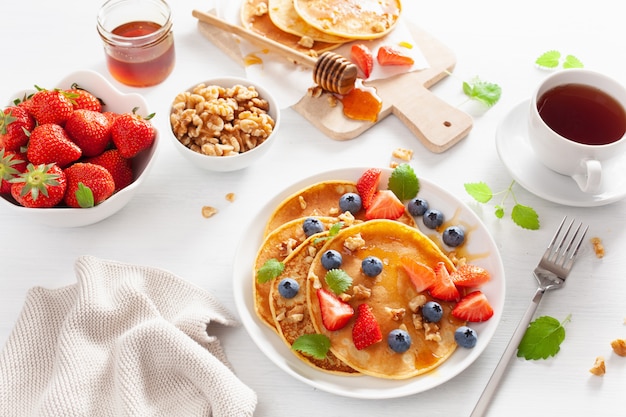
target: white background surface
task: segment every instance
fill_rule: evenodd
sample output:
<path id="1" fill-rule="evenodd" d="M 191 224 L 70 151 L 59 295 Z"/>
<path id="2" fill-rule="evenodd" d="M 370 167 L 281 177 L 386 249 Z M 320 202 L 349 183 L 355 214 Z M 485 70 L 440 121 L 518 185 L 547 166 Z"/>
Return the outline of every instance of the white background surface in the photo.
<path id="1" fill-rule="evenodd" d="M 468 203 L 484 221 L 498 245 L 507 275 L 507 300 L 499 330 L 484 354 L 457 378 L 433 390 L 405 398 L 373 401 L 345 398 L 313 389 L 289 376 L 267 360 L 242 329 L 210 329 L 219 335 L 238 376 L 259 394 L 256 416 L 395 415 L 463 416 L 470 413 L 536 287 L 530 273 L 564 213 L 590 223 L 590 235 L 603 238 L 607 257 L 596 260 L 588 244 L 565 288 L 545 296 L 537 315 L 550 315 L 561 320 L 571 313 L 566 339 L 557 358 L 536 362 L 514 359 L 488 415 L 590 415 L 604 409 L 606 415 L 622 415 L 626 360 L 611 353 L 609 342 L 616 338 L 626 338 L 625 226 L 624 201 L 593 208 L 573 208 L 545 201 L 517 186 L 513 189 L 519 201 L 538 210 L 542 224 L 540 231 L 521 230 L 508 219 L 494 219 L 492 202 L 484 207 L 473 203 L 462 187 L 465 182 L 485 181 L 495 190 L 505 189 L 512 180 L 495 149 L 496 125 L 519 102 L 529 97 L 534 86 L 547 74 L 532 64 L 539 55 L 552 48 L 579 57 L 587 68 L 602 71 L 626 83 L 623 18 L 610 0 L 551 2 L 533 0 L 516 3 L 489 0 L 478 2 L 452 0 L 445 2 L 404 2 L 404 14 L 456 52 L 458 63 L 453 75 L 432 88 L 437 95 L 475 115 L 475 126 L 466 139 L 443 154 L 428 153 L 393 115 L 354 140 L 339 143 L 322 135 L 293 110 L 285 109 L 278 143 L 259 164 L 241 172 L 208 174 L 187 165 L 166 139 L 162 141 L 158 160 L 145 186 L 126 208 L 108 220 L 84 228 L 58 229 L 31 224 L 11 213 L 0 212 L 3 243 L 0 253 L 0 344 L 5 342 L 20 311 L 27 290 L 35 285 L 54 288 L 74 283 L 73 262 L 82 254 L 164 268 L 210 291 L 235 312 L 231 279 L 237 244 L 246 237 L 245 226 L 258 207 L 293 182 L 324 170 L 355 166 L 388 166 L 393 148 L 404 147 L 416 150 L 412 164 L 419 176 L 430 179 Z M 108 77 L 94 19 L 101 1 L 24 0 L 5 3 L 0 19 L 3 58 L 0 97 L 10 100 L 13 92 L 37 85 L 49 87 L 74 70 L 93 69 Z M 170 78 L 157 87 L 138 90 L 116 84 L 123 92 L 140 91 L 157 114 L 154 121 L 165 139 L 168 132 L 168 109 L 174 96 L 194 82 L 217 76 L 244 74 L 243 69 L 199 35 L 191 9 L 212 9 L 213 1 L 172 0 L 178 64 Z M 465 103 L 460 83 L 475 76 L 503 87 L 502 100 L 484 114 Z M 587 372 L 599 354 L 607 357 L 607 374 L 600 378 Z M 199 212 L 205 204 L 220 209 L 215 217 L 205 220 Z M 238 197 L 234 203 L 226 201 L 225 194 L 232 192 Z M 514 202 L 509 198 L 504 204 L 510 209 Z"/>

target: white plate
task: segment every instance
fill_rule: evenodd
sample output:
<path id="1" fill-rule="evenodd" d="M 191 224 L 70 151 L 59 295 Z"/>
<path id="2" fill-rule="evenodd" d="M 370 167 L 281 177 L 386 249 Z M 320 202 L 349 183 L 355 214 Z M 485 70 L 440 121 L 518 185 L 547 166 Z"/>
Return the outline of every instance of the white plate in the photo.
<path id="1" fill-rule="evenodd" d="M 490 301 L 495 311 L 494 316 L 487 322 L 471 325 L 479 334 L 477 345 L 472 349 L 458 348 L 448 360 L 435 370 L 427 374 L 406 380 L 390 380 L 364 376 L 338 376 L 314 369 L 296 357 L 279 336 L 256 316 L 253 299 L 253 263 L 262 240 L 265 224 L 275 207 L 286 197 L 307 186 L 320 181 L 335 179 L 356 181 L 367 168 L 347 168 L 322 173 L 300 181 L 285 190 L 266 204 L 252 221 L 247 229 L 246 235 L 238 247 L 236 257 L 239 261 L 234 266 L 234 296 L 239 316 L 250 336 L 264 354 L 275 364 L 290 375 L 318 389 L 347 397 L 374 399 L 401 397 L 425 391 L 446 382 L 464 370 L 478 358 L 494 335 L 502 314 L 505 297 L 505 280 L 503 267 L 497 247 L 485 227 L 472 210 L 446 191 L 420 177 L 421 188 L 418 196 L 428 200 L 431 208 L 439 208 L 449 220 L 454 218 L 466 225 L 469 231 L 466 251 L 476 257 L 472 263 L 482 266 L 491 273 L 492 280 L 481 288 Z M 385 169 L 381 181 L 381 187 L 385 187 L 391 170 Z M 422 228 L 427 235 L 432 236 L 434 231 Z"/>
<path id="2" fill-rule="evenodd" d="M 595 194 L 585 193 L 580 190 L 572 178 L 556 173 L 545 166 L 536 159 L 528 141 L 527 124 L 527 111 L 529 104 L 529 100 L 525 100 L 514 107 L 500 123 L 496 132 L 496 147 L 501 160 L 513 178 L 523 187 L 532 193 L 546 200 L 569 206 L 588 207 L 605 205 L 620 200 L 626 196 L 626 156 L 618 158 L 605 167 L 600 192 Z"/>

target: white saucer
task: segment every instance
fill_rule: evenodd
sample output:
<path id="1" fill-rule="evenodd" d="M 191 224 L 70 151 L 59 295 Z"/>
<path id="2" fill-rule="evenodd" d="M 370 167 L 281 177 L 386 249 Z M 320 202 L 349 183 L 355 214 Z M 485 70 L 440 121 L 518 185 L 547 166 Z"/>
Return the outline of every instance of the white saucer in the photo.
<path id="1" fill-rule="evenodd" d="M 527 111 L 529 104 L 529 100 L 525 100 L 514 107 L 500 123 L 496 132 L 496 143 L 497 151 L 501 160 L 517 183 L 532 193 L 546 200 L 569 206 L 588 207 L 606 205 L 626 197 L 626 157 L 620 157 L 605 167 L 600 191 L 596 194 L 585 193 L 580 190 L 572 178 L 554 172 L 535 159 L 527 137 Z"/>

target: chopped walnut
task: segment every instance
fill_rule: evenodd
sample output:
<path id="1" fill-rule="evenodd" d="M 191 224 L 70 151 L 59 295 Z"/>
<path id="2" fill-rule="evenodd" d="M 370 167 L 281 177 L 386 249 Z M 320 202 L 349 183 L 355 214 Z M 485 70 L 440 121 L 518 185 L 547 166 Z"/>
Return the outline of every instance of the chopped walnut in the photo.
<path id="1" fill-rule="evenodd" d="M 339 220 L 344 223 L 345 226 L 351 226 L 354 224 L 355 220 L 354 216 L 350 211 L 346 211 L 338 216 Z"/>
<path id="2" fill-rule="evenodd" d="M 416 330 L 419 330 L 424 328 L 423 322 L 422 315 L 417 313 L 413 313 L 412 316 L 412 321 L 413 325 Z"/>
<path id="3" fill-rule="evenodd" d="M 232 202 L 236 201 L 235 200 L 236 195 L 233 193 L 227 193 L 225 197 L 227 201 Z"/>
<path id="4" fill-rule="evenodd" d="M 361 237 L 360 233 L 349 237 L 345 239 L 344 243 L 344 247 L 351 251 L 353 251 L 361 247 L 365 244 L 365 240 Z"/>
<path id="5" fill-rule="evenodd" d="M 600 238 L 598 237 L 593 237 L 591 240 L 593 247 L 594 252 L 597 258 L 603 258 L 605 254 L 605 252 L 604 247 Z"/>
<path id="6" fill-rule="evenodd" d="M 307 203 L 303 196 L 299 195 L 301 196 L 298 196 L 298 201 L 302 210 L 306 209 L 307 205 Z"/>
<path id="7" fill-rule="evenodd" d="M 420 294 L 410 300 L 408 305 L 410 310 L 415 313 L 428 301 L 425 295 Z"/>
<path id="8" fill-rule="evenodd" d="M 613 350 L 617 355 L 622 356 L 626 356 L 626 340 L 622 339 L 616 339 L 611 342 L 611 346 Z"/>
<path id="9" fill-rule="evenodd" d="M 371 289 L 361 284 L 360 284 L 353 286 L 352 290 L 353 298 L 360 300 L 368 299 L 371 295 Z"/>
<path id="10" fill-rule="evenodd" d="M 395 308 L 385 307 L 385 311 L 389 314 L 390 319 L 394 321 L 402 321 L 407 311 L 403 308 Z"/>
<path id="11" fill-rule="evenodd" d="M 352 299 L 352 296 L 344 292 L 344 293 L 339 294 L 337 297 L 341 300 L 347 303 L 348 302 Z"/>
<path id="12" fill-rule="evenodd" d="M 305 48 L 312 48 L 314 45 L 314 39 L 308 36 L 303 36 L 299 39 L 298 44 L 299 45 Z"/>
<path id="13" fill-rule="evenodd" d="M 603 356 L 598 356 L 595 360 L 594 364 L 590 370 L 588 371 L 597 376 L 601 376 L 605 374 L 606 372 L 605 360 Z"/>
<path id="14" fill-rule="evenodd" d="M 308 278 L 313 280 L 313 281 L 312 285 L 315 290 L 322 288 L 322 286 L 320 280 L 318 276 L 314 274 L 311 274 Z"/>
<path id="15" fill-rule="evenodd" d="M 425 322 L 424 324 L 425 336 L 425 340 L 436 341 L 434 342 L 439 342 L 443 339 L 441 339 L 441 335 L 439 332 L 439 327 L 437 324 L 429 322 Z"/>
<path id="16" fill-rule="evenodd" d="M 400 159 L 404 161 L 409 161 L 412 159 L 414 151 L 410 149 L 402 148 L 397 148 L 392 152 L 392 156 L 396 158 Z"/>
<path id="17" fill-rule="evenodd" d="M 314 98 L 318 98 L 322 95 L 324 91 L 320 86 L 316 85 L 317 86 L 310 87 L 307 91 L 307 96 Z"/>
<path id="18" fill-rule="evenodd" d="M 216 214 L 219 211 L 215 208 L 210 206 L 203 206 L 201 211 L 204 218 L 209 218 Z"/>

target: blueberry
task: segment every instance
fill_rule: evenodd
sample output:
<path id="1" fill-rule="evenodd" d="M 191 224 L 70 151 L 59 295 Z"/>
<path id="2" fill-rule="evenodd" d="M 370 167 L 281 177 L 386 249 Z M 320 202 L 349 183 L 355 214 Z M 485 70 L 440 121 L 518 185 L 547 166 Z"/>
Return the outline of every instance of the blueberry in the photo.
<path id="1" fill-rule="evenodd" d="M 429 205 L 427 201 L 421 198 L 415 197 L 407 203 L 407 209 L 412 216 L 416 217 L 424 215 L 428 209 Z"/>
<path id="2" fill-rule="evenodd" d="M 429 301 L 422 306 L 422 314 L 425 321 L 430 322 L 436 323 L 440 321 L 443 315 L 443 310 L 442 306 L 438 303 L 434 301 Z"/>
<path id="3" fill-rule="evenodd" d="M 395 352 L 400 353 L 404 353 L 410 348 L 411 344 L 411 338 L 409 334 L 405 330 L 399 329 L 395 329 L 388 333 L 387 341 L 390 348 Z"/>
<path id="4" fill-rule="evenodd" d="M 280 281 L 278 286 L 279 294 L 285 298 L 292 298 L 296 296 L 299 290 L 299 286 L 298 282 L 291 278 L 285 278 Z"/>
<path id="5" fill-rule="evenodd" d="M 336 269 L 341 267 L 342 261 L 342 256 L 338 251 L 330 249 L 332 250 L 328 250 L 322 254 L 321 259 L 322 266 L 327 270 Z"/>
<path id="6" fill-rule="evenodd" d="M 370 277 L 375 277 L 381 273 L 383 268 L 382 261 L 378 258 L 374 256 L 368 256 L 362 260 L 362 270 L 364 274 Z"/>
<path id="7" fill-rule="evenodd" d="M 477 341 L 477 333 L 472 329 L 466 326 L 462 326 L 457 328 L 455 332 L 455 340 L 458 345 L 465 348 L 472 348 L 476 345 Z"/>
<path id="8" fill-rule="evenodd" d="M 423 223 L 427 228 L 432 229 L 436 229 L 443 224 L 444 218 L 443 214 L 441 211 L 434 209 L 428 209 L 423 216 Z"/>
<path id="9" fill-rule="evenodd" d="M 324 226 L 319 219 L 313 217 L 309 217 L 304 220 L 303 226 L 303 230 L 306 236 L 308 237 L 314 234 L 320 233 L 320 232 L 324 231 Z"/>
<path id="10" fill-rule="evenodd" d="M 351 214 L 355 215 L 361 210 L 362 206 L 362 202 L 361 198 L 359 194 L 350 192 L 350 193 L 343 194 L 340 198 L 339 202 L 340 210 L 343 212 L 349 211 Z"/>
<path id="11" fill-rule="evenodd" d="M 450 226 L 444 230 L 442 236 L 443 242 L 447 245 L 451 247 L 457 247 L 464 243 L 465 237 L 465 232 L 461 227 L 457 226 Z"/>

